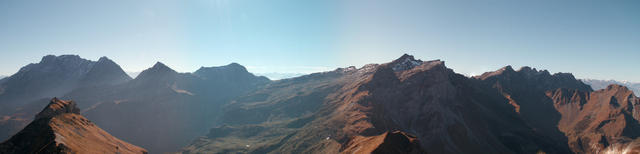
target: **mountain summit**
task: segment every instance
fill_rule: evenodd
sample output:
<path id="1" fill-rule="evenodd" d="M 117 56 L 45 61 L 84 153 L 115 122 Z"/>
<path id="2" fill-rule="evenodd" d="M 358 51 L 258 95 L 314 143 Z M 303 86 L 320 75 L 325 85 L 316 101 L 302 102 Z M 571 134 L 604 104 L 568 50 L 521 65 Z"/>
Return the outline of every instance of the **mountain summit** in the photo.
<path id="1" fill-rule="evenodd" d="M 414 56 L 406 54 L 403 54 L 401 57 L 391 62 L 392 68 L 395 71 L 399 71 L 408 70 L 413 68 L 422 64 L 423 62 L 422 60 L 418 60 L 414 59 Z"/>
<path id="2" fill-rule="evenodd" d="M 132 79 L 132 78 L 127 75 L 122 69 L 119 65 L 114 62 L 106 57 L 101 57 L 94 65 L 91 69 L 85 76 L 82 81 L 81 86 L 85 86 L 97 85 L 112 84 L 110 85 L 123 83 Z"/>
<path id="3" fill-rule="evenodd" d="M 177 72 L 164 64 L 160 62 L 156 62 L 152 67 L 142 71 L 136 78 L 135 80 L 154 80 L 165 78 L 172 78 L 179 74 Z"/>
<path id="4" fill-rule="evenodd" d="M 59 115 L 67 113 L 76 114 L 80 114 L 80 109 L 77 108 L 75 102 L 71 101 L 64 101 L 54 97 L 47 106 L 41 112 L 37 114 L 35 120 L 46 118 L 52 118 Z"/>

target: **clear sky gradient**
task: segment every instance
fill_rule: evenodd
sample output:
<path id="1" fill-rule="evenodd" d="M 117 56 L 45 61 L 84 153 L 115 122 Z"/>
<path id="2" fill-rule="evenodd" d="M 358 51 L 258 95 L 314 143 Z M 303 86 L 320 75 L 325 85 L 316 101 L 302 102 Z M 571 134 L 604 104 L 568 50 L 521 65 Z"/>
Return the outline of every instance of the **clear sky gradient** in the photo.
<path id="1" fill-rule="evenodd" d="M 139 0 L 116 0 L 102 1 L 80 0 L 2 0 L 0 4 L 0 75 L 10 75 L 26 64 L 37 62 L 46 54 L 76 54 L 88 59 L 95 60 L 104 55 L 117 62 L 127 71 L 140 71 L 160 61 L 181 72 L 193 72 L 201 66 L 217 66 L 235 62 L 245 65 L 250 71 L 261 73 L 269 72 L 306 73 L 330 70 L 340 67 L 389 62 L 407 52 L 422 60 L 440 59 L 457 72 L 468 75 L 473 75 L 511 65 L 517 68 L 524 65 L 556 72 L 571 72 L 579 78 L 612 79 L 640 82 L 640 1 L 634 0 L 542 0 L 530 1 L 508 0 L 469 1 L 449 0 L 436 1 L 424 0 L 407 1 L 401 0 L 386 1 L 376 0 L 326 0 L 318 1 L 296 0 L 254 0 L 163 0 L 159 1 Z"/>

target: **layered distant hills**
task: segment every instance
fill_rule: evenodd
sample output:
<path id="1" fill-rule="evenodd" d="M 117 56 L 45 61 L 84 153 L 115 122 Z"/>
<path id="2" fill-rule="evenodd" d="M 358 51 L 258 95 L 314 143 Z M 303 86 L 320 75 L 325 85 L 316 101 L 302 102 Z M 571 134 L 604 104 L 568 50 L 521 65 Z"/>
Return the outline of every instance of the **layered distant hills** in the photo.
<path id="1" fill-rule="evenodd" d="M 465 77 L 446 67 L 445 62 L 439 60 L 423 61 L 406 54 L 389 63 L 366 65 L 360 68 L 349 67 L 274 81 L 249 73 L 242 65 L 234 63 L 225 66 L 201 68 L 192 73 L 180 73 L 159 62 L 132 79 L 114 62 L 104 57 L 97 61 L 85 60 L 77 56 L 45 56 L 41 62 L 27 65 L 17 73 L 0 81 L 0 104 L 3 108 L 0 129 L 6 139 L 26 126 L 50 98 L 57 97 L 73 100 L 81 110 L 81 114 L 117 138 L 148 149 L 150 153 L 176 152 L 189 153 L 539 153 L 594 153 L 631 151 L 639 149 L 635 140 L 640 136 L 640 99 L 627 87 L 614 83 L 601 88 L 584 83 L 568 73 L 555 73 L 528 67 L 516 70 L 509 66 L 474 77 Z M 75 142 L 103 143 L 101 138 L 69 138 Z M 32 123 L 24 129 L 48 129 L 43 125 L 36 125 Z M 89 131 L 88 134 L 100 134 L 102 131 Z M 59 130 L 80 126 L 72 124 Z"/>

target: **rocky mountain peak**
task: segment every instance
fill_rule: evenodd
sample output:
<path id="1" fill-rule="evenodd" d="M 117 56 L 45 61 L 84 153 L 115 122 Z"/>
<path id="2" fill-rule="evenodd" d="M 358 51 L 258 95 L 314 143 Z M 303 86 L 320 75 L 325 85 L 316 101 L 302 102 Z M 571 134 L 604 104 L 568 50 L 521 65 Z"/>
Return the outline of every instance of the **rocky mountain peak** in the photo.
<path id="1" fill-rule="evenodd" d="M 537 72 L 537 69 L 536 68 L 532 68 L 528 66 L 525 66 L 521 67 L 518 71 L 533 72 Z"/>
<path id="2" fill-rule="evenodd" d="M 210 67 L 202 67 L 193 73 L 195 75 L 203 79 L 217 82 L 238 83 L 248 84 L 251 85 L 257 83 L 263 83 L 271 81 L 267 78 L 262 76 L 257 76 L 251 73 L 243 66 L 237 63 L 232 63 L 224 66 Z"/>
<path id="3" fill-rule="evenodd" d="M 96 63 L 96 65 L 112 65 L 110 66 L 116 65 L 117 67 L 117 64 L 113 61 L 110 59 L 106 57 L 101 57 Z"/>
<path id="4" fill-rule="evenodd" d="M 112 61 L 112 60 L 105 56 L 103 56 L 99 58 L 98 62 L 103 61 Z"/>
<path id="5" fill-rule="evenodd" d="M 160 62 L 156 62 L 152 67 L 141 72 L 136 78 L 136 79 L 153 78 L 158 78 L 162 76 L 170 75 L 174 75 L 178 74 L 176 71 L 170 68 L 164 64 Z"/>
<path id="6" fill-rule="evenodd" d="M 96 85 L 103 85 L 101 84 L 110 85 L 115 84 L 122 83 L 131 79 L 118 64 L 111 60 L 106 57 L 101 57 L 86 75 L 82 81 L 81 85 L 85 86 Z"/>
<path id="7" fill-rule="evenodd" d="M 229 64 L 225 66 L 222 67 L 236 68 L 245 70 L 247 69 L 243 66 L 237 63 L 234 62 Z"/>
<path id="8" fill-rule="evenodd" d="M 31 71 L 44 72 L 59 72 L 73 74 L 82 74 L 87 72 L 92 67 L 95 62 L 88 60 L 82 58 L 77 55 L 62 55 L 58 56 L 52 55 L 48 55 L 43 57 L 39 63 L 33 63 L 21 68 L 17 74 L 19 74 Z"/>
<path id="9" fill-rule="evenodd" d="M 625 86 L 617 84 L 612 84 L 603 89 L 601 89 L 595 92 L 605 93 L 609 93 L 608 94 L 617 96 L 618 97 L 623 98 L 627 97 L 632 98 L 636 97 L 636 96 L 633 91 L 629 88 Z"/>
<path id="10" fill-rule="evenodd" d="M 251 74 L 245 67 L 237 63 L 230 63 L 230 64 L 222 66 L 208 67 L 202 67 L 197 70 L 197 71 L 193 73 L 199 76 L 207 78 L 223 76 L 247 77 L 255 77 L 255 75 Z"/>
<path id="11" fill-rule="evenodd" d="M 86 72 L 95 62 L 85 59 L 84 59 L 77 55 L 64 55 L 56 56 L 52 55 L 48 55 L 43 57 L 38 66 L 40 68 L 60 68 L 65 69 L 74 70 L 78 72 Z M 29 66 L 31 65 L 27 65 L 27 67 Z"/>
<path id="12" fill-rule="evenodd" d="M 72 101 L 65 101 L 54 97 L 50 102 L 41 112 L 37 114 L 35 119 L 50 118 L 67 113 L 81 114 L 80 113 L 80 109 L 76 107 L 76 103 Z"/>
<path id="13" fill-rule="evenodd" d="M 160 62 L 157 62 L 152 66 L 153 67 L 149 69 L 152 70 L 164 70 L 169 71 L 169 70 L 173 71 L 174 70 L 164 64 Z"/>
<path id="14" fill-rule="evenodd" d="M 62 55 L 58 56 L 52 55 L 46 55 L 48 56 L 44 56 L 41 60 L 40 63 L 49 63 L 59 61 L 76 61 L 85 60 L 78 55 Z"/>
<path id="15" fill-rule="evenodd" d="M 247 69 L 243 66 L 237 63 L 231 63 L 229 64 L 224 66 L 210 67 L 204 67 L 204 66 L 198 69 L 195 73 L 198 74 L 216 72 L 220 72 L 222 71 L 227 72 L 231 72 L 244 73 L 244 72 L 248 73 Z"/>
<path id="16" fill-rule="evenodd" d="M 413 68 L 422 64 L 424 62 L 421 60 L 416 60 L 413 55 L 403 54 L 401 57 L 391 62 L 392 68 L 395 71 L 399 71 L 408 70 Z"/>
<path id="17" fill-rule="evenodd" d="M 503 67 L 498 70 L 498 72 L 513 72 L 514 70 L 512 66 L 510 65 L 506 65 L 508 66 Z"/>
<path id="18" fill-rule="evenodd" d="M 612 84 L 606 87 L 608 88 L 605 89 L 610 90 L 619 90 L 624 91 L 628 91 L 630 90 L 626 87 L 618 84 Z"/>
<path id="19" fill-rule="evenodd" d="M 42 58 L 40 62 L 41 63 L 45 63 L 55 61 L 55 59 L 58 57 L 54 55 L 47 55 L 43 57 Z"/>
<path id="20" fill-rule="evenodd" d="M 511 73 L 515 72 L 511 65 L 507 65 L 507 66 L 501 68 L 496 71 L 490 72 L 486 72 L 481 75 L 473 77 L 479 79 L 484 80 L 488 78 L 505 74 L 510 73 Z"/>
<path id="21" fill-rule="evenodd" d="M 552 75 L 546 70 L 537 70 L 536 68 L 532 68 L 528 66 L 522 66 L 517 72 L 521 74 L 526 77 L 531 78 L 540 77 L 538 76 L 543 76 L 547 77 Z"/>

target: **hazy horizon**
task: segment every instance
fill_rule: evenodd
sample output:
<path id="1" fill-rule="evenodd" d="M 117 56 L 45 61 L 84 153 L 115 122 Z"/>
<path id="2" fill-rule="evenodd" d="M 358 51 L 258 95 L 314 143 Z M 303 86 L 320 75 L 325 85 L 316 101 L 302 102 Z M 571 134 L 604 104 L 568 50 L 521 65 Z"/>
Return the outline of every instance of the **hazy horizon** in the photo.
<path id="1" fill-rule="evenodd" d="M 29 1 L 0 1 L 0 34 L 0 63 L 0 75 L 11 75 L 27 64 L 38 62 L 45 55 L 77 54 L 86 59 L 95 60 L 104 55 L 118 63 L 126 72 L 138 72 L 150 67 L 158 60 L 180 72 L 192 72 L 203 66 L 220 66 L 235 62 L 245 66 L 251 73 L 309 73 L 332 70 L 336 68 L 352 66 L 360 67 L 369 63 L 386 63 L 406 53 L 423 60 L 441 59 L 456 72 L 467 75 L 476 75 L 510 65 L 516 69 L 525 66 L 557 72 L 569 72 L 580 78 L 640 82 L 640 71 L 635 71 L 640 64 L 640 43 L 640 10 L 636 9 L 640 2 L 631 0 L 614 3 L 599 1 L 554 1 L 548 0 L 532 2 L 500 1 L 485 2 L 469 1 L 331 1 L 309 2 L 279 0 L 270 2 L 213 0 L 181 1 L 121 1 L 113 2 L 68 0 L 35 2 Z"/>

